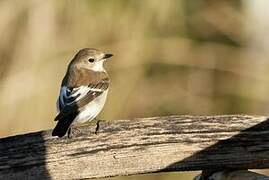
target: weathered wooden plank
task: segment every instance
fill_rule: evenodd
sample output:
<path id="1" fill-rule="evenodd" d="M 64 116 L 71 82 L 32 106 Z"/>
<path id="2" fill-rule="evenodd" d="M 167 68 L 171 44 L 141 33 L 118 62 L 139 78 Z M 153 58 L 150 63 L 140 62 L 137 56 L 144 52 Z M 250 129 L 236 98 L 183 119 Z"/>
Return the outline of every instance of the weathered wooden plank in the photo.
<path id="1" fill-rule="evenodd" d="M 213 173 L 210 177 L 206 178 L 212 180 L 269 180 L 269 177 L 262 174 L 261 174 L 254 172 L 246 170 L 237 170 L 231 171 L 227 170 L 229 171 L 222 171 Z M 200 175 L 199 175 L 195 177 L 194 180 L 203 180 L 203 177 Z"/>
<path id="2" fill-rule="evenodd" d="M 40 132 L 16 136 L 0 139 L 0 177 L 6 179 L 12 179 L 25 178 L 29 179 L 46 178 L 59 179 L 92 178 L 166 171 L 194 170 L 209 169 L 227 169 L 236 168 L 240 169 L 257 168 L 269 168 L 269 122 L 267 117 L 240 115 L 226 115 L 221 116 L 178 116 L 146 118 L 127 120 L 118 120 L 100 123 L 100 133 L 95 136 L 95 126 L 91 126 L 85 125 L 79 128 L 80 132 L 73 139 L 51 137 L 51 131 Z"/>

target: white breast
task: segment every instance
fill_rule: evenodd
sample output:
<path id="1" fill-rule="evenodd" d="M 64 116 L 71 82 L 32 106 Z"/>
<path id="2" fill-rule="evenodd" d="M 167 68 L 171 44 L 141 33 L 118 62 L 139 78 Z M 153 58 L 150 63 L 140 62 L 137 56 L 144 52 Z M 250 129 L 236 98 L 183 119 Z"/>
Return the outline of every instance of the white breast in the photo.
<path id="1" fill-rule="evenodd" d="M 99 114 L 103 107 L 105 103 L 108 91 L 108 89 L 105 91 L 99 96 L 84 107 L 77 116 L 73 122 L 74 123 L 83 123 L 92 120 Z"/>

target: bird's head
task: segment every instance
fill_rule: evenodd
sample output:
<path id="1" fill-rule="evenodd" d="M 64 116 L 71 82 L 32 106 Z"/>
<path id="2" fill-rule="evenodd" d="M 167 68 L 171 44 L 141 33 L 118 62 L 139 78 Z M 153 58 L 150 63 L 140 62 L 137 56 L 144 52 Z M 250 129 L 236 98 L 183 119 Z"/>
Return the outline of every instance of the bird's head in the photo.
<path id="1" fill-rule="evenodd" d="M 105 53 L 99 50 L 92 48 L 86 48 L 82 49 L 76 54 L 71 63 L 71 66 L 74 66 L 78 68 L 84 68 L 89 69 L 95 71 L 104 71 L 103 63 L 108 59 L 112 57 L 113 55 L 114 54 L 106 53 Z"/>

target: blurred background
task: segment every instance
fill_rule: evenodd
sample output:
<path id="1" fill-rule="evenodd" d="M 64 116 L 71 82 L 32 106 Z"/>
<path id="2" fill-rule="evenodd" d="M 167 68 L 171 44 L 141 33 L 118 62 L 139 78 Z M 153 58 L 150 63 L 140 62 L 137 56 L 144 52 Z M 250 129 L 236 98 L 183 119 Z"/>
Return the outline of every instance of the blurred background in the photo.
<path id="1" fill-rule="evenodd" d="M 114 54 L 113 61 L 107 62 L 106 68 L 112 79 L 112 84 L 106 105 L 99 118 L 111 120 L 127 118 L 182 114 L 207 115 L 245 113 L 249 114 L 268 115 L 269 111 L 269 60 L 269 13 L 267 9 L 269 1 L 265 0 L 166 0 L 145 0 L 141 1 L 133 0 L 79 0 L 75 1 L 67 0 L 48 1 L 34 0 L 1 0 L 0 5 L 0 110 L 0 137 L 53 128 L 55 124 L 53 120 L 56 113 L 55 104 L 59 91 L 59 87 L 68 63 L 79 49 L 86 47 L 94 47 Z M 139 177 L 145 179 L 191 179 L 195 173 L 168 173 L 143 176 Z M 138 176 L 120 177 L 110 179 L 136 179 Z"/>

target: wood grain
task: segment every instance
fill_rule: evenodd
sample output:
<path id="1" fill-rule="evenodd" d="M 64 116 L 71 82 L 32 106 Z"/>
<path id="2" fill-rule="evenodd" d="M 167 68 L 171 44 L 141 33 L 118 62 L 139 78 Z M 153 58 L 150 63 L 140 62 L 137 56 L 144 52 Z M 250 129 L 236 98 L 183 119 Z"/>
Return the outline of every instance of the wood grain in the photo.
<path id="1" fill-rule="evenodd" d="M 267 117 L 258 116 L 236 115 L 223 115 L 221 116 L 177 116 L 145 118 L 126 120 L 117 120 L 105 122 L 100 122 L 100 131 L 98 135 L 94 134 L 95 130 L 95 126 L 84 125 L 78 128 L 80 132 L 73 139 L 63 138 L 59 139 L 51 136 L 51 131 L 46 131 L 33 133 L 5 138 L 0 139 L 0 177 L 4 179 L 69 179 L 94 178 L 168 171 L 202 170 L 209 169 L 228 169 L 269 168 L 269 122 Z"/>

